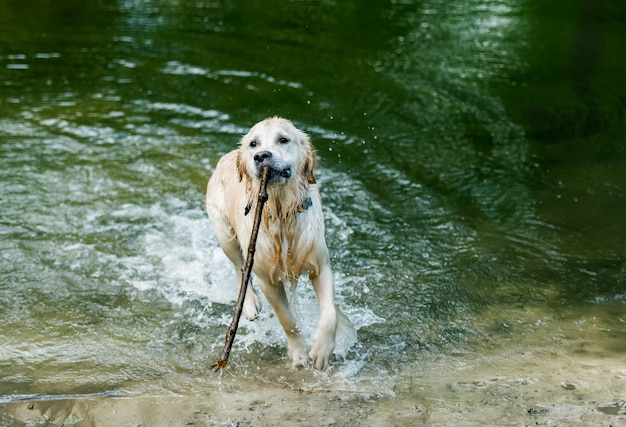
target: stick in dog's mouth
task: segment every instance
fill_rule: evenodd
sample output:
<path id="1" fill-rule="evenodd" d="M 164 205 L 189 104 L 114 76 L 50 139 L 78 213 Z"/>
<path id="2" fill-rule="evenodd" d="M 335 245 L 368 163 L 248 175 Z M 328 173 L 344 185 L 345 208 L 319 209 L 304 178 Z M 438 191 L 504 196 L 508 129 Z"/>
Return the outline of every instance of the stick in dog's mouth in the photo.
<path id="1" fill-rule="evenodd" d="M 248 284 L 251 274 L 259 229 L 263 207 L 268 198 L 267 185 L 271 170 L 270 165 L 264 165 L 261 170 L 261 180 L 257 206 L 255 212 L 254 223 L 250 238 L 246 260 L 243 270 L 242 281 L 232 320 L 227 332 L 224 347 L 221 358 L 216 361 L 211 367 L 214 371 L 225 370 L 227 365 L 230 353 L 238 327 L 239 322 L 243 309 L 243 305 Z"/>
<path id="2" fill-rule="evenodd" d="M 263 174 L 266 169 L 268 172 L 268 184 L 273 184 L 283 179 L 287 180 L 292 177 L 292 171 L 291 167 L 286 167 L 281 169 L 273 167 L 268 164 L 264 164 L 259 169 L 258 174 L 258 178 L 260 182 Z"/>

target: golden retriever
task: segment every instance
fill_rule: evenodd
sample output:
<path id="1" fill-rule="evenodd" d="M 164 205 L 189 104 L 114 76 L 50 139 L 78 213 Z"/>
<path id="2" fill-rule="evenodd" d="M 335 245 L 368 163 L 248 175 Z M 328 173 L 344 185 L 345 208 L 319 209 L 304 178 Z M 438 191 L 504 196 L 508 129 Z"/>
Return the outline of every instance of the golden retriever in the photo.
<path id="1" fill-rule="evenodd" d="M 325 229 L 320 195 L 313 174 L 316 163 L 316 154 L 308 136 L 284 118 L 272 117 L 255 124 L 241 140 L 239 148 L 221 157 L 208 183 L 206 198 L 206 210 L 214 226 L 221 247 L 234 266 L 237 274 L 237 282 L 241 283 L 242 269 L 253 225 L 254 209 L 258 200 L 261 170 L 266 165 L 270 167 L 267 190 L 269 197 L 264 207 L 253 267 L 253 272 L 261 290 L 272 307 L 287 336 L 288 352 L 295 366 L 304 366 L 307 362 L 307 349 L 293 315 L 290 311 L 285 286 L 295 287 L 298 277 L 307 274 L 312 282 L 320 306 L 320 318 L 308 357 L 317 369 L 325 371 L 334 348 L 338 317 L 343 317 L 335 305 L 333 281 L 328 249 L 325 240 Z M 242 312 L 250 320 L 255 319 L 260 309 L 259 299 L 249 283 Z"/>

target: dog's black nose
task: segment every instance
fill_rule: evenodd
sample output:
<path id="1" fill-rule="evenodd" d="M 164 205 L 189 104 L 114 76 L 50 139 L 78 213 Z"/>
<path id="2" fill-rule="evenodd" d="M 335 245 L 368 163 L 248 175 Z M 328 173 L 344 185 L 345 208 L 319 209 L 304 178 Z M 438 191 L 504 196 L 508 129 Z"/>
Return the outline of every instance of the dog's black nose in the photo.
<path id="1" fill-rule="evenodd" d="M 261 163 L 266 160 L 272 158 L 272 153 L 268 151 L 260 151 L 254 155 L 254 161 L 257 163 Z"/>

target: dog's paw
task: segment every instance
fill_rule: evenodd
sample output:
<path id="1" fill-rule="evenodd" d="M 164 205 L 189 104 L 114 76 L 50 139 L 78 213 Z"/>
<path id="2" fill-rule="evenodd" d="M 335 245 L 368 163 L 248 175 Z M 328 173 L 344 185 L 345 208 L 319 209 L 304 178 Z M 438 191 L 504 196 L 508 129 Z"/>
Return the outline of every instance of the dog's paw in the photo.
<path id="1" fill-rule="evenodd" d="M 292 362 L 292 367 L 295 368 L 300 368 L 304 367 L 308 365 L 308 358 L 305 350 L 301 352 L 296 352 L 291 354 Z"/>
<path id="2" fill-rule="evenodd" d="M 249 287 L 246 294 L 244 301 L 243 308 L 243 312 L 245 316 L 248 320 L 255 320 L 261 310 L 261 306 L 258 298 L 255 292 Z"/>
<path id="3" fill-rule="evenodd" d="M 307 351 L 306 346 L 300 337 L 294 338 L 288 340 L 288 351 L 289 355 L 292 360 L 292 365 L 295 369 L 295 367 L 302 367 L 306 366 L 308 362 Z"/>
<path id="4" fill-rule="evenodd" d="M 335 347 L 335 340 L 333 336 L 327 336 L 323 339 L 319 339 L 316 337 L 313 342 L 313 346 L 311 351 L 309 353 L 309 357 L 312 363 L 318 370 L 323 371 L 328 367 L 330 357 Z"/>

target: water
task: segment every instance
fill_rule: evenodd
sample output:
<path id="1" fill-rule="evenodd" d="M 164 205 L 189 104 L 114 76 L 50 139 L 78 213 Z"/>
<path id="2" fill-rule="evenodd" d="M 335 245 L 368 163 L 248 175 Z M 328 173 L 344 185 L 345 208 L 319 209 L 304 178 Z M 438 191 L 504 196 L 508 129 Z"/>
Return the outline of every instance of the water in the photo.
<path id="1" fill-rule="evenodd" d="M 584 0 L 556 7 L 537 2 L 470 1 L 451 5 L 428 0 L 385 4 L 286 2 L 269 9 L 252 2 L 157 1 L 81 2 L 66 0 L 39 5 L 9 0 L 0 4 L 0 402 L 41 395 L 178 393 L 219 388 L 219 380 L 208 369 L 220 353 L 237 291 L 231 266 L 220 250 L 202 206 L 205 185 L 219 157 L 236 146 L 238 139 L 255 122 L 269 115 L 285 115 L 310 134 L 319 154 L 318 171 L 339 303 L 354 325 L 358 338 L 343 334 L 329 374 L 289 370 L 282 331 L 266 304 L 257 322 L 243 321 L 231 363 L 240 380 L 299 388 L 324 384 L 394 395 L 406 389 L 407 372 L 445 372 L 447 363 L 463 363 L 537 345 L 549 347 L 554 336 L 592 336 L 604 355 L 624 355 L 626 309 L 624 218 L 626 214 L 626 165 L 622 74 L 625 13 L 622 6 L 605 2 L 590 10 Z M 316 321 L 315 296 L 305 280 L 292 298 L 306 337 L 312 337 Z"/>

